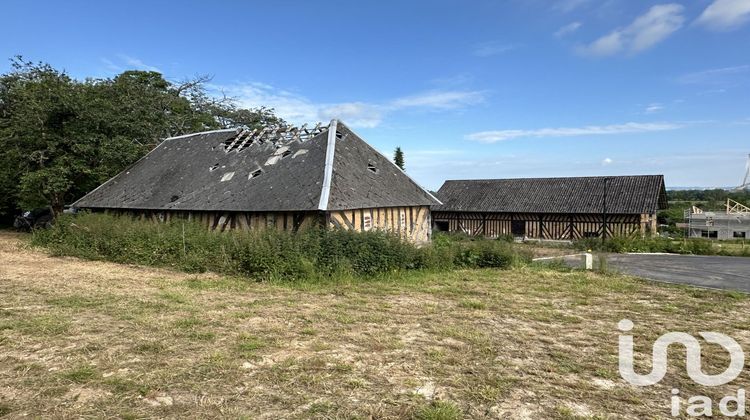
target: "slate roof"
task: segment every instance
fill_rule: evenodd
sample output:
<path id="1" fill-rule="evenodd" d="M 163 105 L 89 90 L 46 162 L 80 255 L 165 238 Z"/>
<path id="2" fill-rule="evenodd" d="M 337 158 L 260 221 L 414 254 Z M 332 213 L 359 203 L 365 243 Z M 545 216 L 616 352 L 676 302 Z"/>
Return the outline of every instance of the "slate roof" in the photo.
<path id="1" fill-rule="evenodd" d="M 445 182 L 436 195 L 445 204 L 433 206 L 432 211 L 473 212 L 538 213 L 602 213 L 606 179 L 606 192 L 607 212 L 614 214 L 651 214 L 668 206 L 663 175 L 643 175 L 635 176 L 548 178 L 497 179 L 479 180 L 450 180 Z"/>
<path id="2" fill-rule="evenodd" d="M 258 135 L 233 129 L 199 133 L 167 139 L 133 165 L 74 203 L 74 207 L 87 208 L 206 211 L 305 211 L 427 205 L 440 203 L 432 195 L 418 185 L 392 163 L 341 123 L 335 120 L 328 127 L 324 127 L 308 136 L 281 135 L 285 130 L 269 129 Z"/>

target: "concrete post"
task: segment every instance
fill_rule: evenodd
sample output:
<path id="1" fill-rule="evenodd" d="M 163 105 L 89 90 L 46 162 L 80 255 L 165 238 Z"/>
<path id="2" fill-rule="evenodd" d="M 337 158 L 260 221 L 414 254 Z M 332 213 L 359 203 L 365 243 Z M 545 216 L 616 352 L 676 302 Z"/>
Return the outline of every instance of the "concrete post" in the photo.
<path id="1" fill-rule="evenodd" d="M 585 269 L 588 270 L 592 270 L 593 268 L 593 257 L 592 253 L 588 252 L 587 252 L 583 254 L 583 258 L 582 261 Z"/>

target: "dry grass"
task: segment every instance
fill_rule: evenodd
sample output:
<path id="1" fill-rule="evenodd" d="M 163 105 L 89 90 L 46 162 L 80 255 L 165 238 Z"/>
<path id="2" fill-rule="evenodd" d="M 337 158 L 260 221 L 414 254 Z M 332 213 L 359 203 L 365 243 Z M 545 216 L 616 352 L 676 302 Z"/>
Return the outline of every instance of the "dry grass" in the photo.
<path id="1" fill-rule="evenodd" d="M 625 384 L 617 373 L 617 321 L 626 317 L 635 321 L 640 353 L 650 348 L 649 341 L 668 330 L 696 331 L 713 330 L 734 336 L 747 350 L 750 339 L 746 326 L 750 302 L 742 295 L 651 284 L 624 277 L 537 269 L 459 271 L 444 275 L 417 275 L 394 282 L 282 285 L 250 283 L 242 280 L 48 256 L 24 247 L 17 236 L 0 232 L 0 417 L 99 417 L 404 418 L 441 419 L 464 418 L 658 418 L 668 416 L 669 389 L 679 387 L 683 396 L 702 394 L 716 397 L 749 383 L 746 373 L 730 386 L 706 390 L 689 382 L 677 351 L 670 371 L 661 385 L 643 389 Z M 705 370 L 721 370 L 727 358 L 713 347 L 706 347 Z"/>

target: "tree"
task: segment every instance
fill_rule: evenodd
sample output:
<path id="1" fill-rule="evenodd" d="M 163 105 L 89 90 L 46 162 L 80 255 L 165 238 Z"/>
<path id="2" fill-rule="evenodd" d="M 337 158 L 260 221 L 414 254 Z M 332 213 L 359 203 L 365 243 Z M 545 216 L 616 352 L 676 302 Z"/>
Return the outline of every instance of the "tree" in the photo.
<path id="1" fill-rule="evenodd" d="M 400 146 L 395 149 L 394 156 L 394 162 L 401 170 L 405 170 L 405 167 L 404 154 Z"/>
<path id="2" fill-rule="evenodd" d="M 166 137 L 213 129 L 246 126 L 254 128 L 264 124 L 283 123 L 270 109 L 249 110 L 238 108 L 230 97 L 213 98 L 206 93 L 205 85 L 210 79 L 204 75 L 175 85 L 156 72 L 126 71 L 111 79 L 89 79 L 79 81 L 45 63 L 32 63 L 15 56 L 10 73 L 0 75 L 0 217 L 11 215 L 21 210 L 50 205 L 58 214 L 66 203 L 71 203 L 140 158 Z"/>

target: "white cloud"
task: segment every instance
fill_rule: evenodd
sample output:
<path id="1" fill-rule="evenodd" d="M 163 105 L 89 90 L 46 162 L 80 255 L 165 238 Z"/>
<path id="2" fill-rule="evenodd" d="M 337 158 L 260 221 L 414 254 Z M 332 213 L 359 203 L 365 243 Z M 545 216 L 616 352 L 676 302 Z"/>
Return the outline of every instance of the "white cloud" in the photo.
<path id="1" fill-rule="evenodd" d="M 228 96 L 236 99 L 242 107 L 251 108 L 255 108 L 263 106 L 273 108 L 279 116 L 293 122 L 312 122 L 320 120 L 319 114 L 326 106 L 314 104 L 306 98 L 290 92 L 276 89 L 269 85 L 254 82 L 245 84 L 226 86 L 208 86 L 214 90 L 223 92 Z"/>
<path id="2" fill-rule="evenodd" d="M 150 71 L 158 72 L 164 74 L 159 68 L 147 64 L 137 58 L 122 54 L 118 54 L 116 59 L 112 60 L 107 58 L 101 58 L 100 60 L 105 66 L 106 71 L 110 73 L 121 73 L 127 70 L 132 69 Z"/>
<path id="3" fill-rule="evenodd" d="M 646 13 L 636 18 L 630 25 L 615 30 L 608 34 L 601 37 L 590 44 L 579 48 L 580 52 L 587 55 L 602 56 L 614 55 L 623 52 L 630 54 L 636 54 L 652 47 L 662 41 L 683 26 L 684 18 L 682 14 L 684 6 L 674 3 L 652 6 Z"/>
<path id="4" fill-rule="evenodd" d="M 335 104 L 327 107 L 321 108 L 318 114 L 322 117 L 321 120 L 329 120 L 335 118 L 340 119 L 356 127 L 361 127 L 370 128 L 375 127 L 380 124 L 383 118 L 384 110 L 377 106 L 360 102 L 345 103 Z"/>
<path id="5" fill-rule="evenodd" d="M 430 91 L 414 95 L 403 97 L 392 101 L 388 107 L 393 109 L 416 108 L 428 108 L 441 110 L 456 109 L 482 102 L 484 97 L 484 93 L 477 91 Z"/>
<path id="6" fill-rule="evenodd" d="M 665 108 L 662 104 L 658 103 L 652 103 L 648 105 L 647 105 L 645 109 L 645 113 L 655 113 L 660 111 L 664 109 Z"/>
<path id="7" fill-rule="evenodd" d="M 679 77 L 678 82 L 686 84 L 722 84 L 735 77 L 738 75 L 750 72 L 750 65 L 739 65 L 728 67 L 718 68 L 685 74 Z"/>
<path id="8" fill-rule="evenodd" d="M 582 6 L 591 0 L 558 0 L 553 8 L 554 9 L 562 11 L 567 13 Z"/>
<path id="9" fill-rule="evenodd" d="M 671 130 L 677 129 L 683 126 L 677 123 L 643 123 L 627 122 L 629 123 L 598 126 L 594 125 L 581 127 L 544 128 L 529 130 L 508 130 L 486 131 L 473 133 L 466 136 L 467 139 L 484 143 L 492 143 L 519 138 L 573 137 L 595 135 L 610 135 Z"/>
<path id="10" fill-rule="evenodd" d="M 610 158 L 608 157 L 602 160 L 602 166 L 607 166 L 612 164 L 613 162 L 614 161 Z"/>
<path id="11" fill-rule="evenodd" d="M 149 65 L 145 63 L 140 59 L 123 54 L 118 54 L 118 58 L 123 61 L 126 65 L 139 70 L 143 70 L 157 72 L 162 73 L 162 71 L 157 67 Z"/>
<path id="12" fill-rule="evenodd" d="M 519 46 L 512 44 L 504 43 L 497 41 L 491 41 L 489 42 L 481 43 L 474 46 L 472 53 L 476 56 L 481 57 L 488 57 L 498 55 L 515 49 Z"/>
<path id="13" fill-rule="evenodd" d="M 707 7 L 696 21 L 696 23 L 713 30 L 730 30 L 738 27 L 750 20 L 750 1 L 746 0 L 716 0 Z"/>
<path id="14" fill-rule="evenodd" d="M 400 110 L 445 111 L 459 109 L 482 102 L 485 94 L 479 91 L 459 90 L 433 90 L 398 98 L 382 103 L 371 103 L 359 101 L 332 103 L 317 103 L 300 94 L 277 88 L 266 84 L 254 82 L 250 83 L 222 86 L 210 85 L 210 89 L 236 99 L 242 107 L 253 108 L 262 106 L 273 108 L 277 115 L 294 124 L 308 123 L 339 118 L 352 126 L 370 128 L 378 126 L 389 113 Z"/>
<path id="15" fill-rule="evenodd" d="M 107 71 L 113 73 L 120 73 L 125 70 L 119 65 L 115 64 L 112 60 L 105 58 L 101 58 L 100 61 L 104 64 Z"/>
<path id="16" fill-rule="evenodd" d="M 555 37 L 556 37 L 560 38 L 570 34 L 578 30 L 582 25 L 582 23 L 578 22 L 573 22 L 564 26 L 559 29 L 554 33 Z"/>

